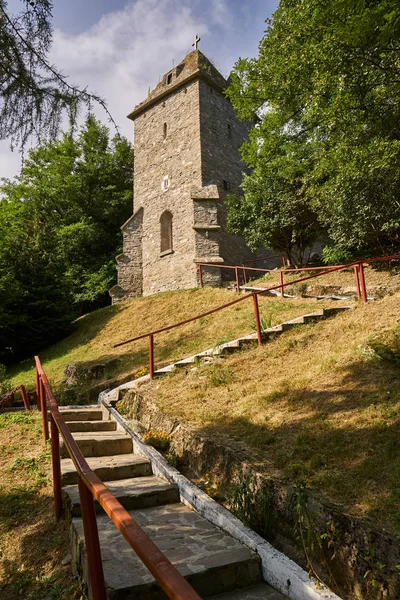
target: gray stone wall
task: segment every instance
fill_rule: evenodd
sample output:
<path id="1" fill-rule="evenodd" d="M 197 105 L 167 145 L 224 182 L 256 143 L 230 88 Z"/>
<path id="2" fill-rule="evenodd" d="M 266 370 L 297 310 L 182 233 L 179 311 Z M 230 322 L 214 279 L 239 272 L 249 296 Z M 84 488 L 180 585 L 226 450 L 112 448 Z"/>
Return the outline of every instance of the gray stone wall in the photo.
<path id="1" fill-rule="evenodd" d="M 227 264 L 239 264 L 252 256 L 242 237 L 229 235 L 226 230 L 226 211 L 225 200 L 227 193 L 241 194 L 240 184 L 246 168 L 240 157 L 240 147 L 247 139 L 250 128 L 250 124 L 238 120 L 235 112 L 229 100 L 220 93 L 202 81 L 200 82 L 201 142 L 202 178 L 204 186 L 211 182 L 217 185 L 219 193 L 219 199 L 217 204 L 218 216 L 218 223 L 221 227 L 219 238 L 219 247 L 220 255 Z M 225 189 L 224 180 L 229 188 Z"/>
<path id="2" fill-rule="evenodd" d="M 143 291 L 142 246 L 143 212 L 143 208 L 139 208 L 133 216 L 122 226 L 123 242 L 124 253 L 116 257 L 118 276 L 118 284 L 109 291 L 113 304 L 129 298 L 142 296 Z"/>
<path id="3" fill-rule="evenodd" d="M 197 271 L 194 263 L 195 253 L 195 238 L 193 229 L 194 215 L 193 203 L 190 198 L 190 187 L 201 185 L 200 123 L 199 112 L 199 81 L 194 81 L 176 91 L 135 118 L 135 205 L 144 207 L 143 232 L 143 296 L 161 291 L 197 287 Z M 173 252 L 160 256 L 160 246 L 161 241 L 160 216 L 165 210 L 169 210 L 173 216 Z M 168 189 L 164 191 L 164 179 L 168 177 Z M 164 122 L 167 127 L 167 134 L 164 140 Z"/>

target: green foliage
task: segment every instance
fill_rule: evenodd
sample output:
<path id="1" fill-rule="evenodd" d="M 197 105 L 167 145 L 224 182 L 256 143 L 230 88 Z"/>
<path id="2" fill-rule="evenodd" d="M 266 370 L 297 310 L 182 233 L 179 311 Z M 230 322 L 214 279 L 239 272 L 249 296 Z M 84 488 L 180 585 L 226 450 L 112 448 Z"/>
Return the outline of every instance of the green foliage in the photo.
<path id="1" fill-rule="evenodd" d="M 3 197 L 0 201 L 0 226 L 2 233 L 0 240 L 0 355 L 4 361 L 27 355 L 60 338 L 70 329 L 71 322 L 76 315 L 108 303 L 107 291 L 117 278 L 113 259 L 120 249 L 120 226 L 132 211 L 133 149 L 127 140 L 118 138 L 110 141 L 108 129 L 90 116 L 76 139 L 66 134 L 59 140 L 46 144 L 30 152 L 20 175 L 13 181 L 5 181 L 1 189 Z"/>
<path id="2" fill-rule="evenodd" d="M 371 3 L 355 0 L 329 3 L 310 0 L 282 0 L 272 18 L 260 43 L 258 59 L 237 61 L 228 94 L 242 119 L 260 119 L 242 150 L 244 159 L 254 172 L 243 181 L 244 200 L 230 200 L 229 220 L 234 231 L 242 229 L 252 248 L 264 244 L 291 253 L 290 245 L 310 243 L 320 228 L 327 231 L 336 249 L 344 252 L 365 251 L 384 253 L 399 249 L 400 204 L 398 200 L 400 188 L 400 67 L 398 59 L 398 40 L 400 36 L 400 5 L 389 0 L 381 0 Z"/>
<path id="3" fill-rule="evenodd" d="M 367 341 L 368 354 L 372 354 L 373 357 L 393 363 L 400 364 L 400 324 L 397 324 L 395 327 L 389 330 L 383 331 L 375 335 Z"/>
<path id="4" fill-rule="evenodd" d="M 252 477 L 249 479 L 241 478 L 234 484 L 232 484 L 228 497 L 228 501 L 231 507 L 232 512 L 246 525 L 267 539 L 271 533 L 273 504 L 271 492 L 265 487 L 259 488 L 256 477 Z"/>
<path id="5" fill-rule="evenodd" d="M 161 452 L 166 452 L 170 449 L 171 441 L 170 436 L 164 431 L 159 432 L 154 430 L 150 430 L 144 434 L 143 439 L 144 443 L 153 447 Z"/>
<path id="6" fill-rule="evenodd" d="M 12 386 L 11 381 L 7 379 L 6 372 L 6 366 L 0 363 L 0 394 L 4 393 L 9 392 L 12 390 Z"/>

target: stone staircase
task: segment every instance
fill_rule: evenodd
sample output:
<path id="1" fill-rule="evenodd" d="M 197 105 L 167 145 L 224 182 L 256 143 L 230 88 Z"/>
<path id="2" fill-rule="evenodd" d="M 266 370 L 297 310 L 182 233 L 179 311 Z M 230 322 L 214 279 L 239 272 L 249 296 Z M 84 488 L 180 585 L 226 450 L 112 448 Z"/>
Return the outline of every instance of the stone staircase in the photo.
<path id="1" fill-rule="evenodd" d="M 251 333 L 251 334 L 223 343 L 213 348 L 208 349 L 164 367 L 157 369 L 154 373 L 155 376 L 159 376 L 164 375 L 173 371 L 177 368 L 186 367 L 200 360 L 211 360 L 213 357 L 226 355 L 241 349 L 247 345 L 254 344 L 257 340 L 257 333 Z M 338 306 L 336 307 L 324 308 L 287 321 L 280 324 L 263 330 L 262 335 L 263 341 L 267 341 L 280 335 L 291 328 L 328 318 L 341 312 L 351 309 L 353 306 Z M 150 376 L 146 375 L 132 382 L 134 386 L 148 380 Z M 124 389 L 130 387 L 131 381 L 126 384 L 122 384 L 119 388 Z"/>
<path id="2" fill-rule="evenodd" d="M 260 556 L 180 502 L 179 489 L 177 485 L 153 474 L 150 460 L 133 453 L 132 437 L 119 427 L 110 414 L 99 407 L 60 409 L 64 419 L 87 460 L 88 464 L 161 550 L 203 598 L 218 600 L 284 600 L 284 596 L 263 582 Z M 109 518 L 96 502 L 97 518 L 105 579 L 108 598 L 115 600 L 161 600 L 167 598 L 146 568 Z M 88 582 L 83 525 L 80 515 L 80 504 L 77 483 L 77 474 L 64 446 L 61 441 L 61 465 L 65 504 L 72 518 L 72 552 L 74 569 L 82 573 L 83 579 Z"/>

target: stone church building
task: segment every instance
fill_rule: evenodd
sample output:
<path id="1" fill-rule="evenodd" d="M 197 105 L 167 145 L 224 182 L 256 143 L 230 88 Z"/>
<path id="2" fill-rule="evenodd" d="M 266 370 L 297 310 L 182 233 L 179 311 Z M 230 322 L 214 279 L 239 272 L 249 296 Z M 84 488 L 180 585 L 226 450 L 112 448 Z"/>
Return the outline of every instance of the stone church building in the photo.
<path id="1" fill-rule="evenodd" d="M 226 211 L 224 201 L 228 192 L 239 193 L 242 176 L 245 167 L 240 158 L 239 149 L 248 136 L 249 125 L 238 120 L 230 102 L 223 94 L 228 82 L 201 52 L 197 48 L 185 57 L 183 61 L 166 74 L 148 97 L 128 115 L 135 127 L 134 214 L 122 227 L 123 237 L 123 253 L 117 257 L 118 284 L 109 291 L 113 302 L 167 290 L 198 287 L 198 264 L 239 264 L 252 256 L 242 238 L 228 234 L 226 228 Z M 204 283 L 218 286 L 221 282 L 220 268 L 204 268 Z"/>

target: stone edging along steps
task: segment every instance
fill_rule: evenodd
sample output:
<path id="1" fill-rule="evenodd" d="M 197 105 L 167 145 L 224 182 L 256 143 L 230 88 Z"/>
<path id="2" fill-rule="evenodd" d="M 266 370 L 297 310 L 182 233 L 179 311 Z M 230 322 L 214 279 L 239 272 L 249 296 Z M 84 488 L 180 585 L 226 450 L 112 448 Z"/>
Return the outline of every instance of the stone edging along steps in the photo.
<path id="1" fill-rule="evenodd" d="M 163 456 L 154 449 L 143 444 L 139 437 L 107 402 L 107 393 L 102 392 L 99 405 L 87 407 L 65 407 L 61 412 L 90 466 L 159 547 L 195 588 L 202 598 L 213 600 L 282 600 L 289 598 L 296 600 L 339 600 L 337 596 L 325 589 L 319 589 L 301 568 L 248 528 L 167 463 Z M 107 595 L 110 600 L 161 600 L 166 598 L 136 555 L 98 504 L 96 510 Z M 76 480 L 77 474 L 61 443 L 62 473 L 65 504 L 72 518 L 71 524 L 73 569 L 81 574 L 87 584 L 88 578 L 84 538 Z"/>
<path id="2" fill-rule="evenodd" d="M 208 496 L 174 468 L 154 449 L 143 444 L 138 436 L 111 405 L 118 398 L 120 390 L 136 386 L 149 377 L 145 376 L 109 392 L 100 394 L 98 407 L 65 407 L 61 412 L 90 466 L 106 484 L 112 492 L 204 598 L 219 600 L 282 600 L 287 597 L 296 600 L 339 600 L 338 596 L 327 590 L 319 588 L 304 570 L 254 532 L 243 525 L 238 519 Z M 108 598 L 115 600 L 160 600 L 164 597 L 151 576 L 107 516 L 101 515 L 101 507 L 97 505 L 99 533 Z M 65 502 L 72 517 L 72 550 L 74 570 L 81 571 L 86 582 L 88 578 L 79 498 L 74 467 L 61 443 L 62 469 Z M 194 363 L 198 359 L 229 353 L 257 340 L 255 333 L 220 345 L 160 369 L 154 374 L 161 375 L 178 367 Z M 338 307 L 314 312 L 262 331 L 264 338 L 275 337 L 291 327 L 315 321 L 350 307 Z"/>
<path id="3" fill-rule="evenodd" d="M 159 376 L 173 372 L 176 368 L 185 367 L 195 363 L 199 360 L 207 359 L 211 360 L 215 357 L 229 354 L 238 350 L 257 341 L 257 333 L 252 333 L 213 347 L 158 369 L 154 371 L 154 376 Z M 302 325 L 318 321 L 346 310 L 353 308 L 351 304 L 350 306 L 342 306 L 320 309 L 311 313 L 292 319 L 277 325 L 263 330 L 262 335 L 264 341 L 275 337 L 296 326 Z M 119 391 L 126 390 L 149 381 L 149 375 L 145 375 L 132 381 L 127 382 L 119 386 L 112 391 L 118 400 Z"/>

